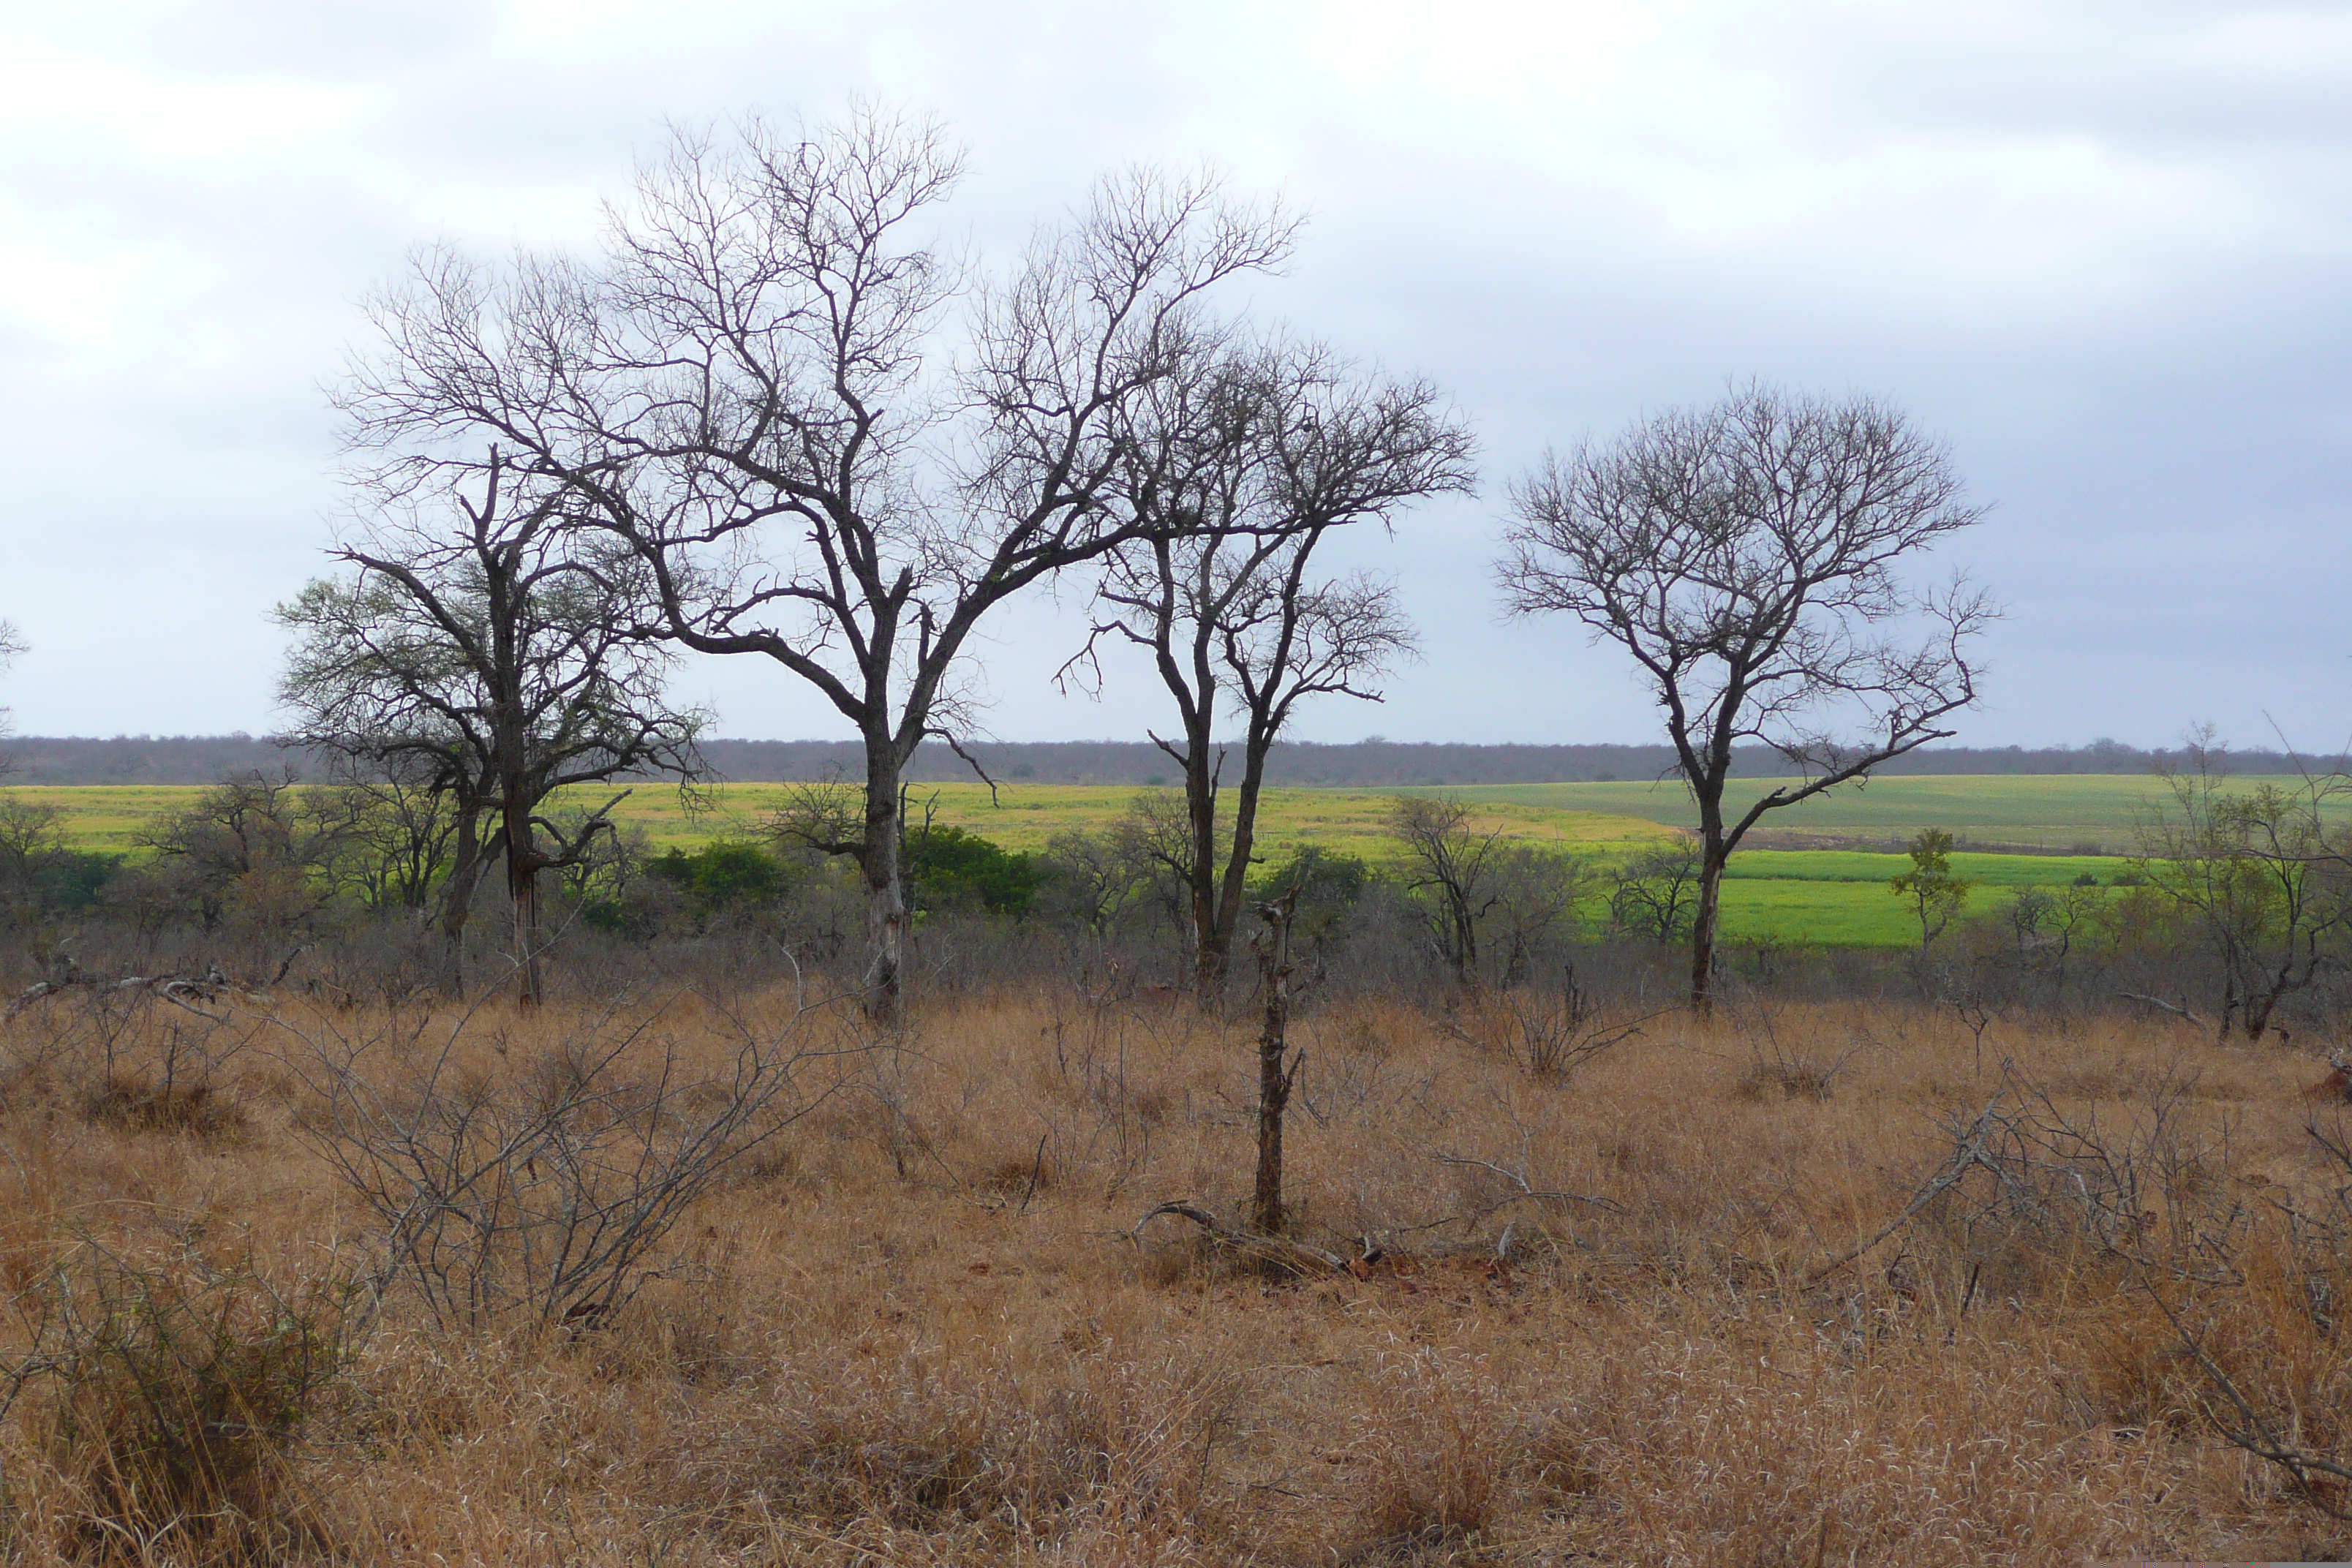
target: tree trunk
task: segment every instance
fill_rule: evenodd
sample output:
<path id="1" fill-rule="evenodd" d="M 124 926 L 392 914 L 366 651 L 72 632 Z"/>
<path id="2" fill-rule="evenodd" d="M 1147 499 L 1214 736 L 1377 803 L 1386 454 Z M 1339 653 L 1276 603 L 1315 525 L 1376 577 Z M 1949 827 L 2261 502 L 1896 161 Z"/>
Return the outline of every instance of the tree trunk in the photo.
<path id="1" fill-rule="evenodd" d="M 1278 1235 L 1285 1227 L 1283 1195 L 1283 1120 L 1301 1058 L 1286 1060 L 1287 981 L 1291 973 L 1289 941 L 1297 894 L 1296 889 L 1280 900 L 1258 906 L 1266 925 L 1259 948 L 1265 994 L 1265 1023 L 1259 1044 L 1258 1152 L 1251 1219 L 1251 1228 L 1261 1235 Z"/>
<path id="2" fill-rule="evenodd" d="M 519 1003 L 525 1009 L 536 1008 L 542 999 L 539 939 L 539 872 L 527 858 L 509 859 L 509 887 L 513 903 L 515 954 L 518 968 Z"/>
<path id="3" fill-rule="evenodd" d="M 1205 968 L 1204 997 L 1213 987 L 1222 990 L 1227 975 L 1232 941 L 1239 926 L 1255 840 L 1255 817 L 1262 791 L 1265 754 L 1271 739 L 1262 740 L 1254 734 L 1246 745 L 1243 777 L 1235 794 L 1235 818 L 1233 837 L 1214 913 L 1215 963 L 1213 972 Z"/>
<path id="4" fill-rule="evenodd" d="M 1726 858 L 1718 847 L 1711 842 L 1705 848 L 1692 935 L 1691 1003 L 1693 1010 L 1704 1017 L 1712 1010 L 1710 991 L 1720 888 Z"/>
<path id="5" fill-rule="evenodd" d="M 502 833 L 512 916 L 514 952 L 520 1006 L 535 1009 L 542 998 L 539 932 L 539 867 L 530 805 L 523 801 L 523 790 L 509 783 L 502 813 Z"/>
<path id="6" fill-rule="evenodd" d="M 879 1024 L 895 1024 L 902 1016 L 904 961 L 908 925 L 908 910 L 901 874 L 902 839 L 900 767 L 896 742 L 887 736 L 868 738 L 865 837 L 861 858 L 868 896 L 869 966 L 866 984 L 867 1016 Z"/>
<path id="7" fill-rule="evenodd" d="M 1445 889 L 1449 915 L 1453 928 L 1453 959 L 1457 990 L 1466 995 L 1479 990 L 1476 916 L 1470 908 L 1468 889 L 1450 882 Z"/>
<path id="8" fill-rule="evenodd" d="M 1190 921 L 1192 933 L 1195 993 L 1203 1004 L 1214 995 L 1223 982 L 1231 928 L 1219 929 L 1215 852 L 1215 815 L 1220 758 L 1211 761 L 1205 724 L 1187 736 L 1186 793 L 1191 845 L 1189 873 Z"/>
<path id="9" fill-rule="evenodd" d="M 461 813 L 457 832 L 457 840 L 450 873 L 444 886 L 441 925 L 445 947 L 445 987 L 453 999 L 464 1000 L 463 949 L 465 934 L 484 863 L 477 816 L 470 811 Z"/>

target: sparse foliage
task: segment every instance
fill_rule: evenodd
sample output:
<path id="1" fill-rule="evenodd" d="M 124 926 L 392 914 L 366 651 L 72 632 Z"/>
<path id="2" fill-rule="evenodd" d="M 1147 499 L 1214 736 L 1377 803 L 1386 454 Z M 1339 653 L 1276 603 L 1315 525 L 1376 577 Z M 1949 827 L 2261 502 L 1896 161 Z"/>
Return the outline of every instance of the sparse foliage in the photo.
<path id="1" fill-rule="evenodd" d="M 1949 861 L 1954 841 L 1949 831 L 1928 827 L 1916 836 L 1905 849 L 1912 867 L 1890 879 L 1890 890 L 1904 900 L 1916 917 L 1920 930 L 1920 945 L 1923 951 L 1937 939 L 1964 905 L 1975 884 L 1953 873 Z"/>

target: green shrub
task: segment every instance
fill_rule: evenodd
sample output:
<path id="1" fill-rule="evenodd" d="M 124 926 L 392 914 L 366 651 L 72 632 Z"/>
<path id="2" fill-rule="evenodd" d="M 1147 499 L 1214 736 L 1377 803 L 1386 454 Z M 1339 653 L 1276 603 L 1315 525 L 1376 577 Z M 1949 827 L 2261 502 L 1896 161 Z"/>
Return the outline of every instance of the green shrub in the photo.
<path id="1" fill-rule="evenodd" d="M 731 905 L 766 907 L 782 899 L 789 884 L 784 866 L 757 844 L 721 841 L 707 845 L 690 855 L 674 847 L 646 865 L 647 875 L 671 884 L 684 893 L 697 912 L 705 915 Z"/>
<path id="2" fill-rule="evenodd" d="M 1326 939 L 1366 892 L 1374 874 L 1362 859 L 1308 843 L 1295 847 L 1286 858 L 1264 869 L 1247 884 L 1251 902 L 1278 900 L 1295 887 L 1300 891 L 1294 931 L 1310 942 Z"/>
<path id="3" fill-rule="evenodd" d="M 934 826 L 908 837 L 906 847 L 906 870 L 921 903 L 934 907 L 978 905 L 992 912 L 1019 917 L 1026 914 L 1044 879 L 1044 872 L 1030 854 L 1008 852 L 990 840 L 955 827 Z"/>

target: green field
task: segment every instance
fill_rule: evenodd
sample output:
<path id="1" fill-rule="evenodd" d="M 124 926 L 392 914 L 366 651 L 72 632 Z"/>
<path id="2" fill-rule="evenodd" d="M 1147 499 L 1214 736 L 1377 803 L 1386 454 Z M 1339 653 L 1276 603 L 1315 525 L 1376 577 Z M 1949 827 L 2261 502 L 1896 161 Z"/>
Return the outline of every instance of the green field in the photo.
<path id="1" fill-rule="evenodd" d="M 981 835 L 1015 851 L 1041 850 L 1053 834 L 1070 829 L 1103 830 L 1142 792 L 1129 786 L 1012 785 L 1002 788 L 993 805 L 985 785 L 960 783 L 916 788 L 911 796 L 915 816 L 935 805 L 937 821 Z M 1261 805 L 1259 837 L 1265 852 L 1279 858 L 1295 844 L 1310 843 L 1384 863 L 1396 853 L 1384 827 L 1393 796 L 1370 791 L 1297 789 L 1268 791 Z M 763 821 L 788 798 L 795 785 L 740 783 L 708 793 L 703 809 L 689 810 L 674 786 L 636 785 L 613 815 L 625 826 L 642 826 L 657 848 L 716 838 L 759 837 Z M 58 805 L 72 847 L 137 855 L 136 838 L 142 825 L 157 815 L 184 808 L 202 793 L 201 786 L 27 786 L 0 791 L 5 796 Z M 1474 827 L 1549 847 L 1601 853 L 1659 840 L 1668 830 L 1643 816 L 1502 801 L 1481 801 L 1472 818 Z M 579 787 L 559 796 L 560 803 L 599 805 L 615 791 Z"/>
<path id="2" fill-rule="evenodd" d="M 1971 845 L 2128 854 L 2134 845 L 2134 813 L 2162 792 L 2161 780 L 2137 773 L 2118 775 L 1994 775 L 1888 777 L 1842 789 L 1770 814 L 1759 832 L 1818 838 L 1849 838 L 1882 842 L 1906 839 L 1927 826 L 1943 827 Z M 1627 782 L 1479 786 L 1410 791 L 1524 805 L 1610 813 L 1695 828 L 1696 815 L 1678 783 Z M 1727 792 L 1727 812 L 1744 808 L 1779 781 L 1733 781 Z M 2339 820 L 2352 821 L 2352 800 L 2335 803 Z M 2251 787 L 2261 780 L 2233 780 L 2233 787 Z"/>
<path id="3" fill-rule="evenodd" d="M 1444 794 L 1475 803 L 1474 826 L 1526 843 L 1608 860 L 1658 840 L 1693 821 L 1687 800 L 1670 785 L 1610 783 L 1397 791 L 1288 789 L 1267 791 L 1261 811 L 1261 850 L 1273 860 L 1307 843 L 1392 867 L 1401 852 L 1384 826 L 1394 793 Z M 1933 825 L 1971 844 L 2127 848 L 2134 813 L 2156 784 L 2143 776 L 1890 778 L 1775 814 L 1787 835 L 1891 843 Z M 1724 894 L 1726 937 L 1847 945 L 1902 945 L 1916 936 L 1887 880 L 1908 865 L 1903 856 L 1845 848 L 1752 848 L 1734 857 Z M 995 801 L 976 783 L 919 787 L 915 808 L 1017 851 L 1038 851 L 1056 831 L 1107 828 L 1139 793 L 1130 786 L 1009 785 Z M 760 837 L 761 824 L 795 786 L 741 783 L 712 793 L 699 810 L 688 810 L 674 787 L 638 785 L 614 814 L 658 848 L 719 838 Z M 185 807 L 202 791 L 196 786 L 24 786 L 0 794 L 58 806 L 72 847 L 138 856 L 137 834 L 151 817 Z M 1979 885 L 1969 910 L 1980 912 L 2015 886 L 2067 884 L 2085 875 L 2108 885 L 2127 867 L 2113 855 L 1978 853 L 1956 854 L 1954 870 Z M 576 790 L 572 802 L 601 805 L 610 791 Z"/>

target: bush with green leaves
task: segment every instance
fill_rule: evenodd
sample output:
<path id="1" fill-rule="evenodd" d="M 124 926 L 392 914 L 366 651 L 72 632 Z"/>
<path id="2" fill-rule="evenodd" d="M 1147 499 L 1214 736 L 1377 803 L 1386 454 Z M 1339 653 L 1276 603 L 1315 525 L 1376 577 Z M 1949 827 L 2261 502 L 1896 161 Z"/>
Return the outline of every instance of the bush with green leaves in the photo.
<path id="1" fill-rule="evenodd" d="M 675 846 L 646 865 L 646 875 L 668 884 L 682 892 L 698 914 L 706 916 L 730 907 L 768 907 L 779 901 L 787 892 L 791 881 L 783 863 L 756 844 L 721 840 L 706 845 L 690 854 Z"/>
<path id="2" fill-rule="evenodd" d="M 1017 918 L 1027 913 L 1044 880 L 1045 873 L 1032 855 L 1007 851 L 991 840 L 956 827 L 933 825 L 908 837 L 905 856 L 906 871 L 916 893 L 919 908 L 976 908 Z"/>
<path id="3" fill-rule="evenodd" d="M 1248 897 L 1253 903 L 1279 899 L 1296 888 L 1299 894 L 1293 926 L 1294 935 L 1318 944 L 1328 939 L 1370 888 L 1375 875 L 1363 859 L 1312 844 L 1300 844 L 1280 862 L 1263 868 L 1248 884 Z"/>

